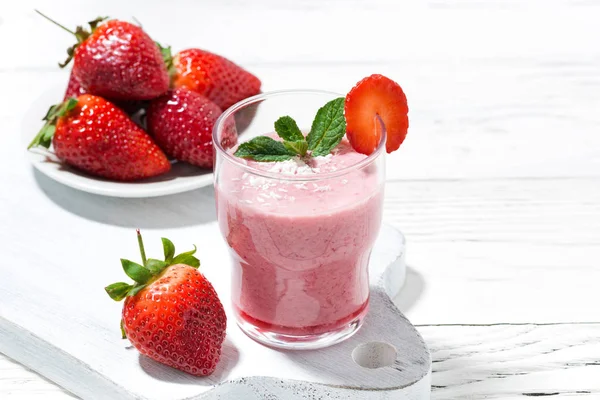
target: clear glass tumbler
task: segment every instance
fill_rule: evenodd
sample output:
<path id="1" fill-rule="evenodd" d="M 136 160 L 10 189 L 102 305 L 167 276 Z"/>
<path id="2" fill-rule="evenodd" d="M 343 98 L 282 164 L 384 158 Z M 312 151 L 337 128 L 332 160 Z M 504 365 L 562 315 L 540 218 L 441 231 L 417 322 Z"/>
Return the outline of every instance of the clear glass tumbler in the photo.
<path id="1" fill-rule="evenodd" d="M 291 349 L 311 349 L 329 346 L 349 337 L 359 329 L 368 310 L 369 290 L 368 265 L 371 251 L 381 225 L 385 167 L 385 130 L 378 117 L 374 117 L 373 128 L 382 137 L 378 148 L 368 157 L 354 152 L 345 139 L 330 155 L 303 161 L 298 159 L 277 163 L 262 163 L 233 156 L 236 133 L 240 143 L 261 135 L 273 135 L 275 121 L 286 114 L 295 119 L 302 130 L 307 133 L 319 108 L 329 101 L 342 95 L 323 91 L 298 90 L 264 93 L 239 102 L 224 112 L 215 125 L 213 133 L 215 148 L 215 187 L 218 221 L 232 257 L 232 303 L 238 325 L 248 336 L 268 346 Z"/>

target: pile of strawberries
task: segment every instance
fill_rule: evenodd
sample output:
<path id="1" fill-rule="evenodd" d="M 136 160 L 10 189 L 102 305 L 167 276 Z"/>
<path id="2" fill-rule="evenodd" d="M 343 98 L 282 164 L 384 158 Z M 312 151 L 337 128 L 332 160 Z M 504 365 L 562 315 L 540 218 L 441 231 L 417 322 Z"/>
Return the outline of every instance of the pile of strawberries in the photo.
<path id="1" fill-rule="evenodd" d="M 39 146 L 48 148 L 52 143 L 56 156 L 66 163 L 92 175 L 118 181 L 133 181 L 167 173 L 171 167 L 170 159 L 186 162 L 202 168 L 213 168 L 212 128 L 222 111 L 239 101 L 260 92 L 261 83 L 258 78 L 225 58 L 201 49 L 187 49 L 172 56 L 170 49 L 159 45 L 139 26 L 124 21 L 99 18 L 89 23 L 89 31 L 79 27 L 72 33 L 78 42 L 68 50 L 69 57 L 61 67 L 73 60 L 73 66 L 63 103 L 51 107 L 44 119 L 46 123 L 28 148 Z M 223 137 L 231 146 L 238 138 L 234 126 Z"/>

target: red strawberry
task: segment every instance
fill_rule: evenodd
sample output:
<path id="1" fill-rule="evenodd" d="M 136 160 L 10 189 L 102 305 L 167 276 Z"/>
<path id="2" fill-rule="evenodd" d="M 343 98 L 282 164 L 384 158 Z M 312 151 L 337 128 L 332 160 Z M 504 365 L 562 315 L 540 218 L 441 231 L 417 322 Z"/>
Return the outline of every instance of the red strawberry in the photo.
<path id="1" fill-rule="evenodd" d="M 162 149 L 171 157 L 204 168 L 213 168 L 213 149 L 212 132 L 214 124 L 221 113 L 221 109 L 207 98 L 183 87 L 169 91 L 166 95 L 152 101 L 147 112 L 147 120 L 148 130 Z M 229 127 L 222 139 L 222 144 L 228 148 L 235 144 L 237 139 L 234 127 Z"/>
<path id="2" fill-rule="evenodd" d="M 382 75 L 375 74 L 361 80 L 345 97 L 345 115 L 347 126 L 347 136 L 353 148 L 359 153 L 370 154 L 377 148 L 381 138 L 380 124 L 375 119 L 377 114 L 384 123 L 387 135 L 386 151 L 390 153 L 398 149 L 404 140 L 406 136 L 409 123 L 407 114 L 408 112 L 407 99 L 402 89 L 397 83 Z"/>
<path id="3" fill-rule="evenodd" d="M 136 121 L 136 117 L 139 117 L 140 112 L 147 107 L 147 101 L 137 100 L 128 101 L 126 100 L 109 100 L 112 102 L 132 117 L 137 124 L 141 126 L 141 124 Z M 81 84 L 73 71 L 71 71 L 67 88 L 63 101 L 65 101 L 72 97 L 76 98 L 83 94 L 87 94 L 88 92 Z"/>
<path id="4" fill-rule="evenodd" d="M 41 146 L 48 148 L 52 142 L 56 156 L 65 162 L 91 174 L 119 181 L 130 181 L 159 175 L 170 170 L 170 164 L 166 156 L 154 142 L 151 137 L 129 119 L 125 113 L 113 104 L 100 97 L 85 94 L 76 99 L 72 98 L 58 105 L 51 107 L 45 118 L 47 122 L 28 147 Z"/>
<path id="5" fill-rule="evenodd" d="M 190 49 L 179 52 L 173 59 L 173 64 L 175 71 L 172 84 L 176 87 L 186 87 L 208 98 L 224 110 L 237 102 L 260 92 L 261 82 L 257 77 L 223 57 L 200 49 Z"/>
<path id="6" fill-rule="evenodd" d="M 193 255 L 196 250 L 174 256 L 175 248 L 172 242 L 163 237 L 165 261 L 150 259 L 146 260 L 141 235 L 137 230 L 143 262 L 143 266 L 121 258 L 122 265 L 126 274 L 136 282 L 132 285 L 122 282 L 110 285 L 105 288 L 110 297 L 117 301 L 125 299 L 122 315 L 122 332 L 140 352 L 156 361 L 198 376 L 210 375 L 214 371 L 219 360 L 226 330 L 226 317 L 224 309 L 212 285 L 197 269 L 200 263 Z"/>
<path id="7" fill-rule="evenodd" d="M 87 93 L 85 89 L 81 85 L 81 84 L 73 72 L 71 71 L 68 84 L 63 101 L 65 101 L 72 97 L 76 98 L 81 95 Z"/>
<path id="8" fill-rule="evenodd" d="M 74 64 L 73 72 L 82 85 L 89 93 L 112 99 L 129 100 L 147 100 L 158 96 L 166 92 L 169 86 L 169 78 L 167 70 L 161 51 L 155 42 L 138 26 L 122 21 L 112 20 L 102 23 L 103 17 L 90 22 L 90 33 L 77 26 L 76 32 L 72 32 L 53 21 L 49 20 L 73 34 L 79 42 L 68 50 L 69 57 L 64 64 L 60 64 L 62 68 L 74 57 Z"/>

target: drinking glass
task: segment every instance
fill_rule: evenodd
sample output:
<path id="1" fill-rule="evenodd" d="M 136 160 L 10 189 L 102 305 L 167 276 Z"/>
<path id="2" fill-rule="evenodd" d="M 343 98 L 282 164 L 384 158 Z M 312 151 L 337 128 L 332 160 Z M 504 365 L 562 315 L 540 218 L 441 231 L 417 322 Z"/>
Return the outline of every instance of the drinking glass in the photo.
<path id="1" fill-rule="evenodd" d="M 305 135 L 310 128 L 317 110 L 329 101 L 342 96 L 335 93 L 313 90 L 291 90 L 260 94 L 237 103 L 224 112 L 216 123 L 213 132 L 215 151 L 214 183 L 219 227 L 230 251 L 232 267 L 231 296 L 237 325 L 249 336 L 264 345 L 289 349 L 313 349 L 328 346 L 348 338 L 359 329 L 368 310 L 369 290 L 368 265 L 371 251 L 381 225 L 385 169 L 385 128 L 378 117 L 374 117 L 373 129 L 381 138 L 378 148 L 369 156 L 351 155 L 352 163 L 340 163 L 340 148 L 353 152 L 345 140 L 331 155 L 315 158 L 309 167 L 296 160 L 274 163 L 260 163 L 233 156 L 237 144 L 261 135 L 274 135 L 274 122 L 281 116 L 288 115 L 295 119 Z"/>

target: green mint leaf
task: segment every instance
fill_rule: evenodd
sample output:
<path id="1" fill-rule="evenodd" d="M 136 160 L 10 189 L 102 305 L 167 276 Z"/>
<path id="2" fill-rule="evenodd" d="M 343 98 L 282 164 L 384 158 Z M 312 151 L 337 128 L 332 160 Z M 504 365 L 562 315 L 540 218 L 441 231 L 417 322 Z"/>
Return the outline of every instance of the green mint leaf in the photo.
<path id="1" fill-rule="evenodd" d="M 131 261 L 125 259 L 121 259 L 122 266 L 126 274 L 132 279 L 136 282 L 140 284 L 144 284 L 148 282 L 152 277 L 152 273 L 147 269 L 141 265 Z"/>
<path id="2" fill-rule="evenodd" d="M 120 301 L 125 298 L 127 294 L 133 287 L 132 285 L 122 282 L 118 282 L 105 287 L 105 290 L 112 299 L 116 301 Z"/>
<path id="3" fill-rule="evenodd" d="M 306 140 L 302 139 L 303 140 L 293 141 L 284 141 L 283 143 L 286 148 L 291 151 L 301 156 L 305 156 L 308 149 L 308 144 Z"/>
<path id="4" fill-rule="evenodd" d="M 174 256 L 175 252 L 175 247 L 173 243 L 169 239 L 165 238 L 161 238 L 162 241 L 164 254 L 165 262 L 170 263 L 172 260 Z"/>
<path id="5" fill-rule="evenodd" d="M 304 136 L 301 131 L 298 127 L 296 121 L 292 118 L 288 116 L 283 116 L 278 119 L 274 124 L 276 133 L 283 139 L 286 141 L 294 142 L 297 141 L 304 141 Z"/>
<path id="6" fill-rule="evenodd" d="M 311 130 L 307 137 L 308 149 L 312 151 L 312 156 L 323 156 L 329 154 L 333 148 L 339 144 L 346 132 L 346 124 L 344 116 L 344 98 L 340 97 L 329 102 L 319 109 L 312 125 Z"/>
<path id="7" fill-rule="evenodd" d="M 155 259 L 148 259 L 145 266 L 151 273 L 151 274 L 155 275 L 161 273 L 169 264 L 166 262 L 161 260 Z"/>
<path id="8" fill-rule="evenodd" d="M 283 143 L 266 136 L 260 136 L 254 138 L 251 140 L 240 145 L 234 154 L 236 156 L 262 162 L 283 161 L 290 159 L 296 155 L 295 152 L 291 151 L 285 147 Z"/>

